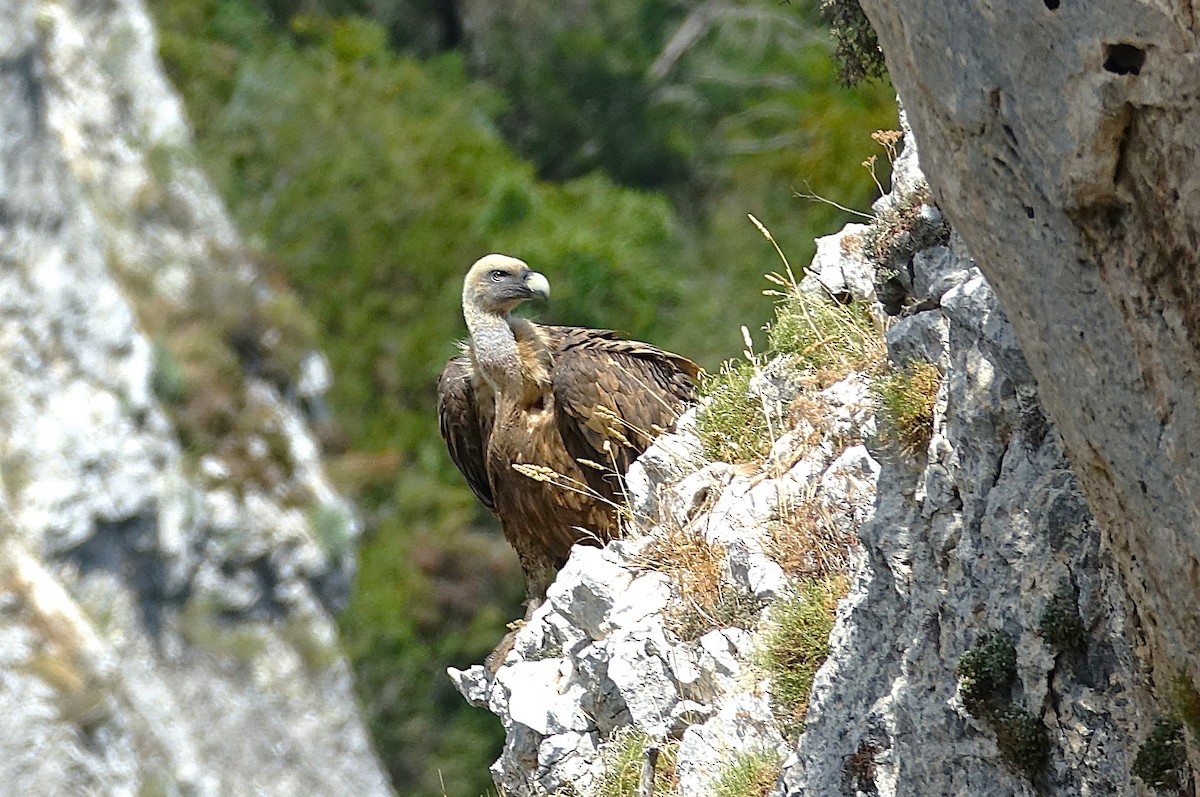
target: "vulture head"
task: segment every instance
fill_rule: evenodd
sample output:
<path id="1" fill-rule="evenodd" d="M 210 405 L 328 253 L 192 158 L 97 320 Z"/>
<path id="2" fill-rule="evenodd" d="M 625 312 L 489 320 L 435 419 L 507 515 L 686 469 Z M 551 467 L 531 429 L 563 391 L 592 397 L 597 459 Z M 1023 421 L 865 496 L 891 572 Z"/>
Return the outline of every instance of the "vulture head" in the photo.
<path id="1" fill-rule="evenodd" d="M 522 260 L 499 254 L 489 254 L 475 262 L 465 277 L 463 291 L 463 309 L 468 316 L 476 313 L 504 317 L 521 302 L 534 298 L 549 299 L 549 283 L 543 275 L 532 270 Z"/>

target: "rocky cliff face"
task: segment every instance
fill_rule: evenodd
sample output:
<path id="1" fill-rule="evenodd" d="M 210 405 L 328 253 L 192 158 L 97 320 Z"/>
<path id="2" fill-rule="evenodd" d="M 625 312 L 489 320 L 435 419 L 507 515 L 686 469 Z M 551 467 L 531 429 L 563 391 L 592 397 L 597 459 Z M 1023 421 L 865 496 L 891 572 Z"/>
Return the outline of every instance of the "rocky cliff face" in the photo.
<path id="1" fill-rule="evenodd" d="M 1148 636 L 1120 576 L 1120 553 L 1109 550 L 1084 498 L 1057 429 L 1042 408 L 1040 390 L 1003 308 L 959 237 L 930 203 L 911 135 L 895 168 L 893 193 L 878 202 L 873 226 L 854 225 L 821 243 L 809 277 L 832 293 L 879 301 L 895 318 L 887 334 L 888 356 L 895 366 L 918 360 L 936 364 L 941 376 L 929 444 L 907 454 L 871 443 L 815 468 L 797 467 L 782 477 L 829 491 L 833 473 L 849 464 L 857 494 L 875 496 L 851 515 L 862 545 L 831 636 L 829 658 L 816 676 L 803 728 L 772 793 L 791 795 L 1058 795 L 1146 793 L 1147 784 L 1177 790 L 1191 788 L 1180 729 L 1150 697 L 1144 654 Z M 509 743 L 493 771 L 506 794 L 562 794 L 568 783 L 589 795 L 618 759 L 606 754 L 623 726 L 635 726 L 659 747 L 674 740 L 680 794 L 710 795 L 723 767 L 749 749 L 783 750 L 778 713 L 772 718 L 772 684 L 755 665 L 763 618 L 752 617 L 689 643 L 661 630 L 674 585 L 659 573 L 639 572 L 639 540 L 576 553 L 556 584 L 547 607 L 519 634 L 517 648 L 494 677 L 480 669 L 453 674 L 467 698 L 502 716 Z M 774 482 L 768 472 L 713 480 L 724 466 L 686 466 L 689 447 L 669 436 L 630 477 L 640 507 L 672 522 L 672 507 L 703 507 L 686 521 L 731 541 L 727 577 L 748 579 L 743 585 L 769 603 L 789 586 L 750 574 L 763 571 L 738 564 L 738 544 L 758 551 L 769 527 L 760 494 L 739 484 Z M 863 285 L 864 251 L 874 261 L 874 285 Z M 688 500 L 700 480 L 709 503 Z M 645 506 L 646 496 L 665 496 L 666 505 Z"/>
<path id="2" fill-rule="evenodd" d="M 296 341 L 277 307 L 282 298 L 254 270 L 218 200 L 190 160 L 188 134 L 179 103 L 160 73 L 150 21 L 137 1 L 55 3 L 15 0 L 0 11 L 0 307 L 0 761 L 0 792 L 27 794 L 388 794 L 355 708 L 350 679 L 327 608 L 345 593 L 349 572 L 348 545 L 357 531 L 351 513 L 327 481 L 303 408 L 319 409 L 324 370 L 318 353 L 285 350 Z"/>
<path id="3" fill-rule="evenodd" d="M 789 507 L 822 507 L 835 525 L 850 529 L 869 512 L 877 466 L 863 446 L 835 447 L 832 437 L 858 438 L 871 423 L 864 379 L 857 375 L 822 392 L 817 398 L 829 413 L 820 432 L 825 438 L 799 455 L 794 436 L 778 441 L 774 472 L 751 473 L 723 464 L 705 464 L 696 438 L 688 427 L 659 439 L 629 475 L 636 512 L 657 521 L 641 535 L 600 549 L 577 547 L 549 593 L 547 601 L 517 636 L 513 651 L 494 674 L 481 666 L 449 673 L 468 701 L 497 713 L 505 724 L 508 744 L 493 768 L 494 780 L 505 795 L 600 794 L 621 778 L 619 759 L 629 756 L 630 733 L 640 739 L 632 755 L 636 781 L 646 749 L 668 748 L 679 794 L 706 794 L 738 757 L 767 755 L 781 761 L 788 748 L 770 703 L 770 686 L 754 663 L 755 631 L 772 604 L 796 591 L 769 540 Z M 701 590 L 718 595 L 707 604 Z M 674 787 L 660 784 L 661 794 Z"/>
<path id="4" fill-rule="evenodd" d="M 1193 695 L 1200 679 L 1200 471 L 1195 453 L 1200 447 L 1200 361 L 1197 266 L 1200 255 L 1200 182 L 1193 122 L 1200 110 L 1196 9 L 1182 0 L 1075 2 L 864 2 L 926 158 L 924 165 L 938 198 L 1007 308 L 1050 417 L 1055 421 L 1112 559 L 1123 574 L 1158 691 L 1167 692 L 1177 680 Z"/>
<path id="5" fill-rule="evenodd" d="M 1135 793 L 1139 785 L 1131 774 L 1139 744 L 1155 718 L 1141 700 L 1144 674 L 1134 652 L 1143 643 L 1141 631 L 1065 455 L 1058 432 L 1042 411 L 1038 388 L 1003 309 L 955 233 L 941 243 L 917 250 L 905 244 L 890 249 L 880 280 L 901 313 L 887 334 L 890 359 L 936 362 L 943 374 L 930 445 L 918 458 L 883 458 L 874 517 L 859 529 L 866 557 L 833 635 L 831 655 L 814 686 L 806 727 L 784 777 L 788 794 L 974 795 Z M 899 163 L 898 192 L 877 205 L 880 218 L 898 220 L 894 210 L 906 202 L 903 186 L 919 186 L 920 175 Z M 921 239 L 921 214 L 904 236 Z"/>

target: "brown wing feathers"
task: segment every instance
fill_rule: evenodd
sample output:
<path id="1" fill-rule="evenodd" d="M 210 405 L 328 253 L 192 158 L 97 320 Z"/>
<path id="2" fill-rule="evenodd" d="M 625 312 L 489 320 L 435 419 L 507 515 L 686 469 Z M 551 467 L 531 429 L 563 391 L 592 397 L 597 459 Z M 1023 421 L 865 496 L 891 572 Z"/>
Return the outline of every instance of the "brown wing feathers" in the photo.
<path id="1" fill-rule="evenodd" d="M 671 428 L 680 413 L 695 397 L 693 378 L 700 372 L 692 362 L 644 343 L 613 339 L 606 335 L 589 337 L 581 330 L 567 338 L 556 354 L 553 387 L 559 430 L 565 446 L 575 461 L 582 461 L 582 470 L 589 485 L 607 499 L 616 501 L 622 494 L 621 481 L 628 468 L 658 434 Z"/>
<path id="2" fill-rule="evenodd" d="M 621 496 L 620 478 L 656 435 L 671 428 L 680 413 L 695 399 L 695 385 L 700 369 L 689 360 L 645 343 L 620 339 L 611 331 L 572 327 L 540 326 L 553 352 L 552 388 L 559 432 L 569 457 L 579 462 L 589 486 L 610 501 Z M 491 432 L 494 396 L 477 397 L 472 383 L 470 361 L 465 355 L 450 360 L 439 381 L 439 414 L 441 431 L 452 459 L 480 500 L 489 510 L 496 511 L 486 465 L 487 442 Z"/>
<path id="3" fill-rule="evenodd" d="M 495 511 L 495 503 L 486 468 L 486 442 L 491 433 L 493 407 L 490 401 L 477 401 L 476 392 L 472 383 L 470 361 L 466 356 L 458 356 L 449 362 L 440 377 L 438 388 L 438 411 L 441 435 L 446 443 L 452 460 L 463 474 L 474 493 L 488 510 Z"/>

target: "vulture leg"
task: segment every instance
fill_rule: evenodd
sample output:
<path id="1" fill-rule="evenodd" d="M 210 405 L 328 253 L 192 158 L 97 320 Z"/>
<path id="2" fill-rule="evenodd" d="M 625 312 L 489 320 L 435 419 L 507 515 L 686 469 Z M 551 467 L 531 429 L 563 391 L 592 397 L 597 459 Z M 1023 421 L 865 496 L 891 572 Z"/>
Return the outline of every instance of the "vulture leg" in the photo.
<path id="1" fill-rule="evenodd" d="M 518 552 L 518 557 L 524 574 L 527 595 L 525 621 L 530 620 L 535 610 L 545 602 L 548 588 L 553 581 L 555 569 L 551 561 L 546 557 L 544 553 L 526 550 Z"/>
<path id="2" fill-rule="evenodd" d="M 517 553 L 525 578 L 527 598 L 526 603 L 526 611 L 521 625 L 529 621 L 537 608 L 545 602 L 547 589 L 552 582 L 555 569 L 551 561 L 543 554 L 522 547 Z M 507 633 L 496 647 L 485 659 L 485 667 L 494 674 L 512 649 L 521 626 L 518 625 Z"/>

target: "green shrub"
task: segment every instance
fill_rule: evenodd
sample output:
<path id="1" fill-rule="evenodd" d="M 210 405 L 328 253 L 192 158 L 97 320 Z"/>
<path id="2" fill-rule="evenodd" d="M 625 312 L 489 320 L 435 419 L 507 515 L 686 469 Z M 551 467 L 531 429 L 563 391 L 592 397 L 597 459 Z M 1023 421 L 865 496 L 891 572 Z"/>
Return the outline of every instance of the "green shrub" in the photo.
<path id="1" fill-rule="evenodd" d="M 878 436 L 880 441 L 912 456 L 917 456 L 928 446 L 933 430 L 933 417 L 941 375 L 937 365 L 922 361 L 911 361 L 903 367 L 892 371 L 876 379 L 872 387 L 877 403 Z"/>
<path id="2" fill-rule="evenodd" d="M 1187 758 L 1181 723 L 1173 719 L 1163 718 L 1156 721 L 1150 735 L 1139 748 L 1134 762 L 1133 773 L 1156 792 L 1182 795 L 1190 779 L 1190 769 Z"/>
<path id="3" fill-rule="evenodd" d="M 1010 705 L 996 716 L 992 724 L 997 740 L 997 746 L 1003 758 L 1012 766 L 1033 782 L 1045 769 L 1049 761 L 1050 744 L 1045 725 L 1037 718 L 1021 707 L 1014 705 Z"/>
<path id="4" fill-rule="evenodd" d="M 910 193 L 897 197 L 895 201 L 879 212 L 861 238 L 862 254 L 877 268 L 876 289 L 881 294 L 891 289 L 885 284 L 894 277 L 895 271 L 917 252 L 930 247 L 948 242 L 951 228 L 934 205 L 930 187 L 923 180 Z"/>
<path id="5" fill-rule="evenodd" d="M 767 797 L 776 785 L 782 770 L 782 762 L 777 752 L 773 750 L 756 750 L 738 754 L 722 768 L 718 779 L 713 788 L 713 797 Z"/>
<path id="6" fill-rule="evenodd" d="M 997 714 L 1009 701 L 1011 686 L 1016 678 L 1016 650 L 1010 637 L 1002 631 L 996 630 L 986 634 L 971 648 L 962 655 L 957 666 L 960 691 L 965 707 L 976 717 L 985 718 Z"/>
<path id="7" fill-rule="evenodd" d="M 887 72 L 884 56 L 878 44 L 876 33 L 862 10 L 858 0 L 822 0 L 821 7 L 831 26 L 831 32 L 836 44 L 836 56 L 840 64 L 842 81 L 847 86 L 854 85 L 866 80 L 884 77 Z"/>
<path id="8" fill-rule="evenodd" d="M 1077 654 L 1086 651 L 1086 633 L 1077 607 L 1073 598 L 1065 596 L 1056 596 L 1047 603 L 1039 622 L 1039 635 L 1058 653 Z"/>
<path id="9" fill-rule="evenodd" d="M 1050 756 L 1050 743 L 1043 722 L 1024 708 L 1012 702 L 1012 689 L 1017 678 L 1015 645 L 1004 631 L 994 630 L 981 637 L 976 644 L 962 655 L 956 668 L 959 679 L 959 691 L 965 707 L 971 715 L 983 721 L 996 735 L 997 746 L 1003 759 L 1033 782 L 1045 768 Z"/>
<path id="10" fill-rule="evenodd" d="M 829 635 L 833 627 L 837 601 L 845 594 L 847 583 L 844 577 L 834 576 L 825 580 L 808 582 L 796 597 L 777 602 L 771 607 L 769 626 L 764 635 L 757 661 L 771 679 L 771 698 L 777 715 L 790 730 L 801 729 L 814 676 L 829 653 Z"/>

